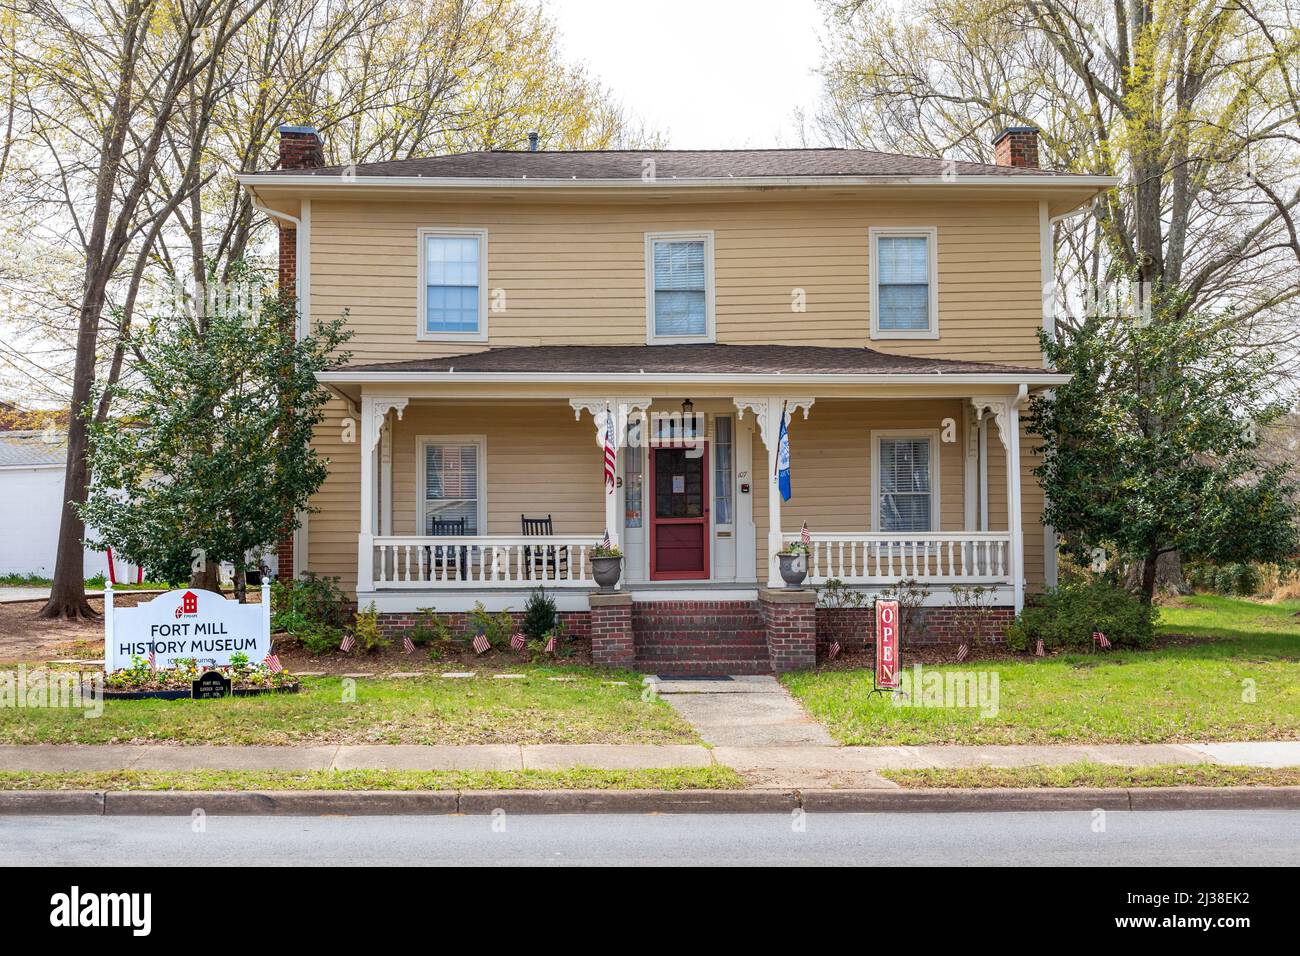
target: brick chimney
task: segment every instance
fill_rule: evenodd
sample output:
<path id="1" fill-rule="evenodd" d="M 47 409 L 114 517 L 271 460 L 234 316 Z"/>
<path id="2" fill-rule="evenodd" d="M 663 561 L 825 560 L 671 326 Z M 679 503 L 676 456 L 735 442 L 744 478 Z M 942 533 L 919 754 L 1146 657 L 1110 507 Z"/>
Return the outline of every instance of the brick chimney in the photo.
<path id="1" fill-rule="evenodd" d="M 324 165 L 322 142 L 316 128 L 308 126 L 283 125 L 279 127 L 279 168 L 286 170 L 319 168 Z M 296 300 L 297 266 L 297 230 L 289 222 L 277 220 L 279 231 L 279 258 L 278 281 L 281 296 L 291 301 Z M 277 577 L 281 580 L 293 579 L 294 555 L 294 535 L 287 531 L 279 540 L 276 553 Z"/>
<path id="2" fill-rule="evenodd" d="M 1039 168 L 1038 143 L 1039 129 L 1029 126 L 1007 127 L 992 141 L 995 151 L 995 161 L 997 165 L 1025 168 Z"/>

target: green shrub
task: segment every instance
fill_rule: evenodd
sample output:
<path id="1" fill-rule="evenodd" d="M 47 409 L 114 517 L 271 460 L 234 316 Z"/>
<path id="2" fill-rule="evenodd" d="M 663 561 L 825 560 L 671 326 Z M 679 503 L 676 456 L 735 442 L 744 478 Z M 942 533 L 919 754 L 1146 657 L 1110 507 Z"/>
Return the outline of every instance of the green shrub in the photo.
<path id="1" fill-rule="evenodd" d="M 538 588 L 530 597 L 525 609 L 520 629 L 531 640 L 542 640 L 556 625 L 556 606 L 554 600 L 547 595 L 543 589 Z"/>
<path id="2" fill-rule="evenodd" d="M 515 630 L 515 625 L 513 617 L 509 610 L 493 613 L 486 610 L 482 602 L 477 602 L 469 617 L 471 634 L 483 633 L 493 648 L 507 645 Z"/>
<path id="3" fill-rule="evenodd" d="M 380 648 L 388 646 L 391 642 L 380 630 L 376 606 L 373 600 L 366 609 L 357 611 L 352 631 L 358 650 L 368 653 Z"/>
<path id="4" fill-rule="evenodd" d="M 315 622 L 308 622 L 298 631 L 293 633 L 307 651 L 313 655 L 319 655 L 338 650 L 342 642 L 343 632 L 341 628 Z"/>
<path id="5" fill-rule="evenodd" d="M 450 626 L 444 618 L 437 614 L 433 607 L 419 609 L 420 616 L 411 629 L 410 636 L 412 643 L 418 646 L 426 646 L 441 642 L 454 640 L 454 635 Z"/>
<path id="6" fill-rule="evenodd" d="M 1139 647 L 1148 645 L 1152 639 L 1157 611 L 1126 590 L 1101 580 L 1067 583 L 1038 597 L 1032 605 L 1025 608 L 1007 630 L 1007 646 L 1018 651 L 1027 651 L 1041 638 L 1047 650 L 1091 647 L 1093 628 L 1098 626 L 1115 647 Z"/>

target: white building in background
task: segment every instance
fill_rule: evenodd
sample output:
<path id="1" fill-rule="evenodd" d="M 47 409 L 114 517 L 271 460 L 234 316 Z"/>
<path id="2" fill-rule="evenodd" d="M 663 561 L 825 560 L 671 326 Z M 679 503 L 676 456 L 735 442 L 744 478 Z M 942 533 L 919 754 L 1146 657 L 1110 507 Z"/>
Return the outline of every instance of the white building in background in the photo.
<path id="1" fill-rule="evenodd" d="M 55 568 L 66 463 L 66 434 L 60 431 L 17 430 L 0 432 L 0 574 L 29 574 L 51 577 Z M 84 565 L 87 578 L 108 572 L 107 555 L 86 548 Z M 119 560 L 116 570 L 118 581 L 135 581 L 136 569 Z"/>

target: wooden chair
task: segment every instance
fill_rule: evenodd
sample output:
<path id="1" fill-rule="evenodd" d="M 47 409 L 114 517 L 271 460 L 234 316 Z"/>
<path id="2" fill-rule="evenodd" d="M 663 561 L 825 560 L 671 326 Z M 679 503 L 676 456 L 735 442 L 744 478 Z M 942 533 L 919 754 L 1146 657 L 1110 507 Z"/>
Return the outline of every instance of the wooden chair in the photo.
<path id="1" fill-rule="evenodd" d="M 567 546 L 548 545 L 536 547 L 526 546 L 524 550 L 525 574 L 527 578 L 549 579 L 556 580 L 569 577 L 569 550 Z M 545 518 L 537 517 L 530 517 L 521 514 L 522 535 L 527 536 L 548 536 L 554 534 L 552 516 L 548 514 Z"/>
<path id="2" fill-rule="evenodd" d="M 457 548 L 436 546 L 428 546 L 426 550 L 426 560 L 428 571 L 428 580 L 434 580 L 435 569 L 441 566 L 448 558 L 452 558 L 458 569 L 460 580 L 468 580 L 468 547 L 462 546 Z M 466 534 L 464 518 L 452 519 L 435 519 L 429 521 L 429 535 L 434 536 L 462 536 Z M 451 554 L 453 549 L 459 553 L 455 558 Z"/>

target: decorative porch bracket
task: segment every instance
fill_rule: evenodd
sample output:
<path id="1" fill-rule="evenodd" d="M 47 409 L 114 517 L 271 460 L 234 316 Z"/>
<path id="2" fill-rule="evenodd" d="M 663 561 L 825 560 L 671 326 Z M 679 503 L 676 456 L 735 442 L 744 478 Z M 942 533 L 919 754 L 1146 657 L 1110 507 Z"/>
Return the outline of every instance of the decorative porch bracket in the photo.
<path id="1" fill-rule="evenodd" d="M 596 444 L 603 450 L 608 417 L 613 416 L 616 458 L 621 457 L 616 453 L 627 443 L 627 424 L 632 414 L 639 411 L 643 416 L 653 401 L 652 397 L 635 396 L 629 397 L 610 396 L 603 398 L 576 398 L 569 401 L 576 420 L 580 421 L 584 410 L 591 414 L 595 428 Z M 616 546 L 620 544 L 622 523 L 619 519 L 620 497 L 615 488 L 615 493 L 605 493 L 605 527 L 609 534 L 611 543 Z"/>
<path id="2" fill-rule="evenodd" d="M 375 454 L 389 411 L 395 411 L 400 420 L 409 402 L 409 396 L 386 394 L 367 394 L 363 392 L 361 406 L 360 467 L 360 530 L 358 544 L 358 568 L 357 585 L 358 591 L 374 590 L 373 556 L 375 499 Z"/>
<path id="3" fill-rule="evenodd" d="M 776 473 L 778 445 L 783 407 L 787 431 L 796 411 L 802 409 L 805 421 L 815 401 L 813 396 L 791 396 L 768 395 L 764 396 L 737 396 L 733 400 L 737 410 L 737 421 L 743 421 L 746 410 L 752 411 L 758 423 L 760 435 L 768 453 L 768 523 L 769 527 L 768 560 L 768 587 L 778 587 L 782 585 L 776 556 L 783 548 L 781 521 L 781 509 L 782 501 Z"/>
<path id="4" fill-rule="evenodd" d="M 1018 395 L 972 396 L 970 400 L 977 419 L 991 413 L 1006 454 L 1008 528 L 1011 535 L 1011 553 L 1015 611 L 1019 613 L 1023 609 L 1025 585 L 1024 564 L 1024 540 L 1021 495 L 1020 419 L 1019 410 L 1027 391 L 1023 385 Z"/>

